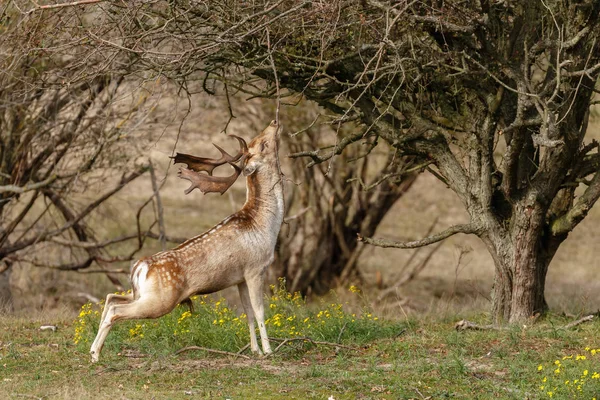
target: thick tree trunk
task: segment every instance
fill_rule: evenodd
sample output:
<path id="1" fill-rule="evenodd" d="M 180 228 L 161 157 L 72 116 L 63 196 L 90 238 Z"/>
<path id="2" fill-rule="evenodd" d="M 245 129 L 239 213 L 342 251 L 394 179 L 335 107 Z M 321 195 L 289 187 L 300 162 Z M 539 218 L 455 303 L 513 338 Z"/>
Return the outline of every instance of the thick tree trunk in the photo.
<path id="1" fill-rule="evenodd" d="M 548 308 L 544 295 L 545 289 L 545 280 L 549 265 L 560 244 L 564 238 L 550 237 L 544 216 L 546 210 L 538 205 L 533 206 L 529 205 L 523 207 L 517 206 L 517 214 L 508 230 L 500 228 L 482 237 L 494 259 L 495 270 L 492 314 L 495 324 L 512 323 L 522 323 L 538 314 L 544 313 Z"/>
<path id="2" fill-rule="evenodd" d="M 496 269 L 494 283 L 492 315 L 495 324 L 512 323 L 520 323 L 526 321 L 530 318 L 547 310 L 547 306 L 544 295 L 545 285 L 545 279 L 549 263 L 547 259 L 537 256 L 534 250 L 526 253 L 522 252 L 515 258 L 504 260 L 494 257 Z M 520 251 L 514 248 L 510 252 Z"/>

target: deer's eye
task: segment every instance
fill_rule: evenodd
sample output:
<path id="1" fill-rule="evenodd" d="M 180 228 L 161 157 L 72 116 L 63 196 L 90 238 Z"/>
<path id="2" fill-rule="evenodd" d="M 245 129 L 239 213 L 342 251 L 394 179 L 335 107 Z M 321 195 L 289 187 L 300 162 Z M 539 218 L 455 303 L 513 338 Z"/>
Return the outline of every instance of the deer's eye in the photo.
<path id="1" fill-rule="evenodd" d="M 260 152 L 264 152 L 265 149 L 268 148 L 268 143 L 265 141 L 263 141 L 260 146 Z"/>

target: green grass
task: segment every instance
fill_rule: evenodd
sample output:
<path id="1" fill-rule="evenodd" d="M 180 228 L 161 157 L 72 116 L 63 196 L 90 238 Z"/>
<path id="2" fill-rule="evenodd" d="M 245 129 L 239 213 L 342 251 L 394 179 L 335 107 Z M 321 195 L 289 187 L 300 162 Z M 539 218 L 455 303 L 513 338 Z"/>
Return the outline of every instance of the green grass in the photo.
<path id="1" fill-rule="evenodd" d="M 110 335 L 98 364 L 89 364 L 89 342 L 94 336 L 98 318 L 93 307 L 86 307 L 78 317 L 58 316 L 0 316 L 0 398 L 103 399 L 113 398 L 146 399 L 228 398 L 233 399 L 354 399 L 420 399 L 424 398 L 501 399 L 591 399 L 600 395 L 600 322 L 592 321 L 569 330 L 561 329 L 568 321 L 560 316 L 550 316 L 531 327 L 492 331 L 455 331 L 453 327 L 457 318 L 387 321 L 381 320 L 364 308 L 362 313 L 353 314 L 335 302 L 308 304 L 280 290 L 268 300 L 270 337 L 309 337 L 315 340 L 340 343 L 353 349 L 311 344 L 301 340 L 289 343 L 270 358 L 254 356 L 248 359 L 192 351 L 175 355 L 175 351 L 185 346 L 196 345 L 235 352 L 248 342 L 246 323 L 221 300 L 201 297 L 195 300 L 196 313 L 188 315 L 184 306 L 157 321 L 134 321 L 117 325 Z M 57 332 L 39 331 L 39 326 L 51 322 L 59 326 Z M 471 315 L 473 321 L 485 322 L 486 315 Z M 78 343 L 74 343 L 75 330 L 79 332 Z"/>
<path id="2" fill-rule="evenodd" d="M 193 296 L 195 312 L 191 312 L 186 305 L 180 305 L 169 314 L 159 319 L 142 321 L 125 321 L 114 325 L 106 341 L 104 352 L 117 352 L 121 349 L 155 355 L 163 355 L 172 354 L 183 347 L 196 345 L 229 352 L 237 352 L 247 344 L 249 339 L 249 330 L 245 314 L 241 313 L 229 306 L 223 298 L 217 299 L 210 296 Z M 285 285 L 282 280 L 279 287 L 271 286 L 272 295 L 266 302 L 266 324 L 270 337 L 274 338 L 277 347 L 277 339 L 296 339 L 289 345 L 281 348 L 282 352 L 290 357 L 303 355 L 308 348 L 315 346 L 311 341 L 299 339 L 309 338 L 315 341 L 337 344 L 360 346 L 380 338 L 393 336 L 404 329 L 405 323 L 379 320 L 367 306 L 358 289 L 352 286 L 353 304 L 360 303 L 365 304 L 359 313 L 347 311 L 349 304 L 339 302 L 334 293 L 327 301 L 323 300 L 309 306 L 298 292 L 292 295 L 285 290 Z M 74 327 L 74 342 L 82 352 L 89 348 L 97 332 L 98 321 L 102 312 L 102 305 L 87 303 L 81 309 Z"/>

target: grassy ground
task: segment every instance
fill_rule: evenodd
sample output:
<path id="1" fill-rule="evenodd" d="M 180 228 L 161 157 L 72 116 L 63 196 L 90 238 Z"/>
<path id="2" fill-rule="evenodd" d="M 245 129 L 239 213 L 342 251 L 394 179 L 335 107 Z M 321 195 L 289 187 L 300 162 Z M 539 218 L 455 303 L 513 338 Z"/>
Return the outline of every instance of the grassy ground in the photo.
<path id="1" fill-rule="evenodd" d="M 52 308 L 52 304 L 81 303 L 80 292 L 102 297 L 113 287 L 102 277 L 47 270 L 38 275 L 31 269 L 15 268 L 12 277 L 19 294 L 15 298 L 17 315 L 0 315 L 0 398 L 100 399 L 105 398 L 151 399 L 204 398 L 254 399 L 259 398 L 377 399 L 474 398 L 488 399 L 591 398 L 600 396 L 600 379 L 592 377 L 600 370 L 599 356 L 590 352 L 600 347 L 600 323 L 596 321 L 565 330 L 567 319 L 554 315 L 530 327 L 503 331 L 457 332 L 452 328 L 457 320 L 468 317 L 482 324 L 490 321 L 480 310 L 489 310 L 493 268 L 490 256 L 477 238 L 457 236 L 447 241 L 422 274 L 376 308 L 375 314 L 393 321 L 370 320 L 372 331 L 352 332 L 342 324 L 328 325 L 329 333 L 312 330 L 302 334 L 358 348 L 353 350 L 307 345 L 297 341 L 270 358 L 231 358 L 194 351 L 175 355 L 176 349 L 192 344 L 216 348 L 227 338 L 225 350 L 235 351 L 248 341 L 246 330 L 236 334 L 213 327 L 214 318 L 179 341 L 167 331 L 168 323 L 176 324 L 185 310 L 164 320 L 164 333 L 149 330 L 142 339 L 135 322 L 112 331 L 99 364 L 91 365 L 87 354 L 89 343 L 74 344 L 75 330 L 81 325 L 78 316 L 66 311 L 32 315 L 31 309 Z M 597 276 L 600 209 L 596 206 L 560 249 L 549 271 L 547 293 L 552 311 L 580 314 L 599 309 L 600 283 Z M 376 235 L 405 240 L 421 237 L 434 218 L 440 217 L 438 230 L 466 220 L 457 198 L 431 176 L 424 175 L 388 215 Z M 244 197 L 243 182 L 237 182 L 230 197 L 181 194 L 188 185 L 175 177 L 176 168 L 170 167 L 168 180 L 162 190 L 168 235 L 190 237 L 208 229 L 241 205 Z M 232 142 L 217 134 L 227 119 L 227 114 L 196 106 L 176 150 L 203 155 L 211 140 L 231 150 Z M 99 217 L 98 234 L 101 239 L 123 233 L 133 226 L 132 216 L 151 191 L 149 179 L 141 179 L 121 194 Z M 371 248 L 361 258 L 361 271 L 372 287 L 380 274 L 384 287 L 397 281 L 413 251 Z M 153 157 L 162 178 L 180 125 L 173 123 L 165 135 L 144 152 Z M 232 123 L 231 132 L 250 138 L 260 126 L 249 128 L 246 115 L 239 124 Z M 149 255 L 160 249 L 155 242 L 138 255 Z M 59 326 L 56 332 L 38 330 L 45 323 Z M 85 335 L 93 337 L 94 324 L 91 320 Z M 276 335 L 289 337 L 290 324 Z M 460 264 L 459 253 L 469 252 Z M 373 300 L 378 294 L 374 288 L 369 294 Z M 53 290 L 45 292 L 39 288 L 47 286 Z M 277 329 L 270 327 L 272 337 Z M 358 313 L 361 307 L 351 306 Z"/>
<path id="2" fill-rule="evenodd" d="M 77 318 L 68 313 L 48 315 L 0 316 L 0 398 L 89 399 L 178 399 L 196 398 L 259 399 L 425 399 L 451 398 L 480 399 L 594 398 L 600 395 L 600 323 L 596 320 L 568 329 L 563 328 L 568 321 L 562 317 L 550 316 L 530 327 L 517 327 L 500 331 L 457 331 L 453 328 L 458 317 L 395 321 L 380 320 L 366 309 L 359 315 L 340 310 L 336 304 L 323 304 L 315 308 L 271 298 L 268 325 L 272 336 L 282 336 L 292 325 L 299 325 L 308 318 L 316 323 L 314 328 L 294 328 L 292 336 L 308 335 L 315 339 L 336 342 L 351 348 L 311 344 L 300 340 L 284 346 L 270 358 L 249 355 L 245 358 L 190 351 L 175 355 L 177 349 L 190 344 L 236 351 L 246 340 L 247 332 L 238 332 L 235 311 L 227 317 L 226 304 L 211 301 L 202 306 L 196 299 L 197 313 L 189 316 L 183 306 L 157 322 L 132 321 L 121 325 L 112 332 L 98 364 L 90 364 L 87 352 L 97 324 L 96 308 L 84 308 Z M 211 319 L 219 335 L 199 336 L 198 328 Z M 276 325 L 277 313 L 285 321 L 295 315 L 297 321 Z M 484 323 L 487 317 L 481 314 L 470 316 L 474 321 Z M 57 331 L 39 329 L 44 324 L 57 325 Z M 74 343 L 75 331 L 79 332 L 78 344 Z M 179 328 L 179 338 L 171 333 Z"/>

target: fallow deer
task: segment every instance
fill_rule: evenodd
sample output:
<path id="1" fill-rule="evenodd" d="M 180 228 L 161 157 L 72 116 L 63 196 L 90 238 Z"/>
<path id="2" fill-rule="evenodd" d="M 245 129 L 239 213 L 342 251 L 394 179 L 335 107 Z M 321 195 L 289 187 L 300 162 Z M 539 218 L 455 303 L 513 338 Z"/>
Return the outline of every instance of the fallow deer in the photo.
<path id="1" fill-rule="evenodd" d="M 192 181 L 192 185 L 186 190 L 186 194 L 198 187 L 203 193 L 214 192 L 224 193 L 242 172 L 247 178 L 247 199 L 241 210 L 228 217 L 207 232 L 192 238 L 175 248 L 138 260 L 132 267 L 130 277 L 132 293 L 124 295 L 108 294 L 97 335 L 90 349 L 92 362 L 97 362 L 104 342 L 115 321 L 131 319 L 158 318 L 172 311 L 178 303 L 187 302 L 191 295 L 212 293 L 237 284 L 249 326 L 251 351 L 261 354 L 254 327 L 257 320 L 264 354 L 272 353 L 264 321 L 263 290 L 266 269 L 273 262 L 275 245 L 283 219 L 284 210 L 283 189 L 278 163 L 279 136 L 277 122 L 273 122 L 247 145 L 243 139 L 237 137 L 242 150 L 235 156 L 231 156 L 221 149 L 222 157 L 217 160 L 178 154 L 174 157 L 175 163 L 185 163 L 189 167 L 180 169 L 178 177 Z M 228 163 L 236 170 L 230 177 L 212 177 L 212 171 L 215 167 Z M 241 168 L 233 163 L 241 160 Z"/>

